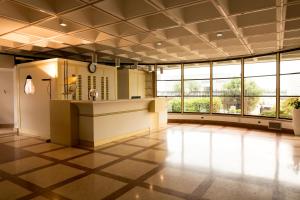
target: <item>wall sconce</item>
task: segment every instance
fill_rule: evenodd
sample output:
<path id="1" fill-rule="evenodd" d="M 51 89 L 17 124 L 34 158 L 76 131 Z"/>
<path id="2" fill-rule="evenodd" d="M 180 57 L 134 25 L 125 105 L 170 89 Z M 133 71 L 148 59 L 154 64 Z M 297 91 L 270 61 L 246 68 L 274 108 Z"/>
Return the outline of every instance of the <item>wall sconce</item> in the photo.
<path id="1" fill-rule="evenodd" d="M 24 91 L 26 95 L 34 94 L 35 92 L 35 87 L 33 83 L 31 75 L 27 75 L 24 87 Z"/>
<path id="2" fill-rule="evenodd" d="M 160 67 L 160 74 L 163 74 L 163 67 Z"/>

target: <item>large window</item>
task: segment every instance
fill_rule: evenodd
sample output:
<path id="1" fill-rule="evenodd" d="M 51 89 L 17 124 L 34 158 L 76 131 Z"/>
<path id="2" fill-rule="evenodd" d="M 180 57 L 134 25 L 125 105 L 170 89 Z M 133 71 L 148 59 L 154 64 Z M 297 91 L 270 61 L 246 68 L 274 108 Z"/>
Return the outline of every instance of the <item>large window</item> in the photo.
<path id="1" fill-rule="evenodd" d="M 157 96 L 162 97 L 167 97 L 168 99 L 168 112 L 181 112 L 181 65 L 159 65 L 156 73 L 157 73 Z"/>
<path id="2" fill-rule="evenodd" d="M 241 113 L 241 60 L 232 60 L 230 61 L 214 62 L 213 65 L 213 113 L 237 114 Z"/>
<path id="3" fill-rule="evenodd" d="M 288 119 L 292 119 L 292 107 L 289 103 L 295 98 L 300 99 L 300 50 L 294 50 L 285 52 L 246 58 L 242 60 L 238 59 L 223 61 L 208 62 L 189 64 L 184 64 L 183 71 L 181 75 L 181 64 L 158 65 L 156 74 L 157 76 L 157 96 L 168 98 L 168 112 L 203 113 L 231 114 L 260 117 L 266 117 Z"/>
<path id="4" fill-rule="evenodd" d="M 276 116 L 276 55 L 272 55 L 270 56 L 265 56 L 246 59 L 245 58 L 244 65 L 244 114 L 247 115 L 274 117 Z"/>
<path id="5" fill-rule="evenodd" d="M 293 52 L 283 53 L 281 54 L 280 73 L 280 117 L 283 118 L 292 118 L 292 112 L 293 108 L 289 105 L 290 100 L 294 98 L 299 98 L 300 96 L 300 51 L 295 51 Z"/>
<path id="6" fill-rule="evenodd" d="M 190 64 L 184 65 L 184 112 L 192 112 L 209 113 L 210 111 L 210 63 L 203 63 L 199 64 Z"/>

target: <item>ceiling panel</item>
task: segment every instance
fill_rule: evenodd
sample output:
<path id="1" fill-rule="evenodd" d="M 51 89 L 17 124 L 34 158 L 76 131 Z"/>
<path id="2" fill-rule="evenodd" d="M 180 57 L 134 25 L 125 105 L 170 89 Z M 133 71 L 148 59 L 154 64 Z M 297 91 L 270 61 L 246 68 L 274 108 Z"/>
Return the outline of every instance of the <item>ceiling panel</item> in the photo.
<path id="1" fill-rule="evenodd" d="M 120 36 L 120 37 L 125 36 L 137 34 L 143 32 L 143 30 L 137 27 L 126 22 L 122 22 L 114 24 L 105 26 L 98 28 L 101 31 L 111 34 L 111 35 Z"/>
<path id="2" fill-rule="evenodd" d="M 296 38 L 300 38 L 300 30 L 296 30 L 292 31 L 289 31 L 284 33 L 284 37 L 285 39 Z"/>
<path id="3" fill-rule="evenodd" d="M 186 36 L 190 36 L 191 34 L 191 32 L 190 32 L 184 28 L 182 27 L 173 27 L 175 28 L 171 28 L 163 30 L 157 31 L 156 33 L 167 39 L 172 39 L 181 37 Z"/>
<path id="4" fill-rule="evenodd" d="M 160 13 L 158 14 L 150 15 L 143 17 L 137 18 L 129 21 L 132 23 L 146 30 L 151 30 L 151 31 L 159 29 L 163 29 L 176 26 L 178 24 L 172 20 L 164 14 Z"/>
<path id="5" fill-rule="evenodd" d="M 286 19 L 290 20 L 289 19 L 299 18 L 300 16 L 300 1 L 299 4 L 296 4 L 288 5 L 286 11 Z"/>
<path id="6" fill-rule="evenodd" d="M 294 19 L 296 20 L 286 21 L 285 24 L 285 30 L 289 31 L 292 30 L 300 29 L 300 19 Z"/>
<path id="7" fill-rule="evenodd" d="M 158 10 L 144 0 L 106 0 L 98 2 L 94 5 L 112 14 L 121 18 L 126 19 L 155 12 Z"/>
<path id="8" fill-rule="evenodd" d="M 62 15 L 62 17 L 78 23 L 92 27 L 100 26 L 112 23 L 119 21 L 118 19 L 98 9 L 97 9 L 90 6 L 82 9 L 76 10 Z"/>
<path id="9" fill-rule="evenodd" d="M 164 8 L 168 8 L 180 6 L 193 3 L 201 1 L 205 1 L 203 0 L 154 0 L 152 1 Z"/>
<path id="10" fill-rule="evenodd" d="M 10 32 L 25 26 L 27 25 L 26 23 L 22 23 L 15 21 L 3 18 L 4 17 L 0 17 L 0 25 L 1 23 L 0 30 L 0 35 Z"/>
<path id="11" fill-rule="evenodd" d="M 1 0 L 0 5 L 0 51 L 30 55 L 30 54 L 50 57 L 57 56 L 65 56 L 69 58 L 90 59 L 91 52 L 96 52 L 102 60 L 108 61 L 118 57 L 125 61 L 142 61 L 167 62 L 185 60 L 195 60 L 225 58 L 231 56 L 255 54 L 300 47 L 299 41 L 300 35 L 300 0 L 289 0 L 285 2 L 274 0 L 159 0 L 41 0 Z"/>
<path id="12" fill-rule="evenodd" d="M 46 38 L 54 37 L 62 34 L 62 33 L 54 31 L 53 31 L 43 28 L 35 26 L 31 26 L 17 31 L 16 32 L 21 34 L 25 34 L 37 37 Z"/>
<path id="13" fill-rule="evenodd" d="M 208 1 L 209 2 L 205 2 L 197 4 L 196 4 L 189 6 L 180 8 L 172 9 L 169 12 L 175 15 L 179 18 L 184 22 L 186 23 L 190 23 L 200 21 L 205 21 L 207 20 L 216 18 L 221 17 L 220 13 L 217 10 L 212 3 Z"/>
<path id="14" fill-rule="evenodd" d="M 105 40 L 97 43 L 109 46 L 118 48 L 130 46 L 134 45 L 134 43 L 124 39 L 116 38 L 112 38 L 114 39 Z"/>
<path id="15" fill-rule="evenodd" d="M 275 23 L 270 23 L 272 24 L 267 24 L 255 26 L 248 27 L 242 28 L 242 32 L 244 36 L 253 36 L 262 34 L 275 33 L 277 32 L 277 24 Z"/>
<path id="16" fill-rule="evenodd" d="M 272 8 L 276 7 L 276 0 L 233 0 L 219 0 L 220 3 L 225 9 L 228 13 L 229 15 L 245 13 L 246 12 L 250 12 L 265 9 Z"/>
<path id="17" fill-rule="evenodd" d="M 203 43 L 203 41 L 198 37 L 194 35 L 188 35 L 190 36 L 185 36 L 173 39 L 168 40 L 174 43 L 176 43 L 180 46 L 184 46 L 192 44 Z"/>
<path id="18" fill-rule="evenodd" d="M 203 34 L 213 32 L 221 32 L 230 29 L 228 25 L 224 19 L 215 19 L 217 20 L 212 20 L 204 22 L 196 23 L 187 25 L 187 27 L 194 31 L 195 32 L 199 34 Z"/>
<path id="19" fill-rule="evenodd" d="M 207 35 L 209 40 L 212 41 L 219 40 L 223 40 L 227 39 L 236 38 L 235 34 L 231 31 L 229 30 L 227 31 L 220 32 L 214 33 L 210 33 Z"/>
<path id="20" fill-rule="evenodd" d="M 38 24 L 38 26 L 39 26 L 50 29 L 56 31 L 64 33 L 68 33 L 82 30 L 87 29 L 87 27 L 71 21 L 63 19 L 57 18 L 53 18 L 51 19 Z M 65 26 L 62 26 L 61 23 L 65 24 Z"/>
<path id="21" fill-rule="evenodd" d="M 108 34 L 97 30 L 88 30 L 79 32 L 75 33 L 70 35 L 74 35 L 72 36 L 77 37 L 87 40 L 91 42 L 99 42 L 105 40 L 111 39 L 115 37 L 113 36 Z"/>
<path id="22" fill-rule="evenodd" d="M 135 35 L 124 37 L 125 39 L 133 42 L 136 43 L 144 44 L 149 43 L 154 43 L 159 42 L 163 40 L 165 40 L 160 36 L 158 36 L 152 33 L 146 32 L 144 33 L 143 33 Z"/>
<path id="23" fill-rule="evenodd" d="M 28 35 L 16 33 L 10 33 L 5 35 L 4 35 L 0 37 L 0 38 L 13 41 L 26 44 L 32 43 L 42 39 L 43 38 Z"/>
<path id="24" fill-rule="evenodd" d="M 0 0 L 0 16 L 4 16 L 12 19 L 19 20 L 23 22 L 29 22 L 27 23 L 35 22 L 51 16 L 41 11 L 40 11 L 32 9 L 15 2 L 6 0 L 2 0 L 1 2 Z"/>
<path id="25" fill-rule="evenodd" d="M 52 39 L 53 41 L 65 44 L 72 45 L 76 46 L 77 45 L 87 44 L 91 42 L 90 41 L 84 40 L 79 38 L 73 37 L 69 35 L 62 35 L 64 36 L 60 36 Z"/>
<path id="26" fill-rule="evenodd" d="M 15 0 L 21 3 L 32 7 L 42 11 L 45 12 L 47 12 L 55 14 L 59 13 L 84 5 L 84 3 L 78 0 Z"/>
<path id="27" fill-rule="evenodd" d="M 242 27 L 253 26 L 261 24 L 274 23 L 276 22 L 276 9 L 272 9 L 268 10 L 265 10 L 257 12 L 240 15 L 233 17 L 233 20 L 237 22 L 238 27 Z"/>

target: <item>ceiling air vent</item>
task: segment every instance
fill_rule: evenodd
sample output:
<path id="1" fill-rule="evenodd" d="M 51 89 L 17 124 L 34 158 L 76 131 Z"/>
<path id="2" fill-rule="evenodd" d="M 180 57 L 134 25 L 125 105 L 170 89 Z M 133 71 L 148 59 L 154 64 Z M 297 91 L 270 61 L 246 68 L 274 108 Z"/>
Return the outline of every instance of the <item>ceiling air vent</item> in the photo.
<path id="1" fill-rule="evenodd" d="M 269 122 L 269 124 L 268 128 L 274 130 L 281 130 L 282 128 L 281 123 L 279 122 Z"/>

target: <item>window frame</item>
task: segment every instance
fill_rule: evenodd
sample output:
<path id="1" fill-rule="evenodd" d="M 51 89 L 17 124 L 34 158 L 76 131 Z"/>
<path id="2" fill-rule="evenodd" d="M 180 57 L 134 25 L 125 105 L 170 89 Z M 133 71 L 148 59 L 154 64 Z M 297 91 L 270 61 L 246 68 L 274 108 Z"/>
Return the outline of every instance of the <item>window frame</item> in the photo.
<path id="1" fill-rule="evenodd" d="M 183 64 L 183 72 L 184 70 L 183 79 L 183 83 L 182 100 L 182 106 L 183 108 L 182 113 L 193 114 L 210 114 L 211 112 L 211 98 L 210 100 L 211 94 L 211 83 L 210 85 L 211 79 L 211 63 L 209 62 L 198 62 L 200 63 L 195 63 Z M 185 85 L 186 81 L 208 81 L 209 83 L 209 88 L 208 95 L 206 96 L 190 96 L 185 94 Z M 185 111 L 185 98 L 198 98 L 196 97 L 201 98 L 209 98 L 209 111 L 207 112 L 198 112 L 200 111 L 193 112 Z M 197 65 L 207 64 L 207 66 L 204 66 L 205 68 L 208 67 L 209 75 L 208 73 L 208 78 L 185 78 L 185 69 L 189 67 L 187 66 L 192 64 L 199 64 Z"/>

